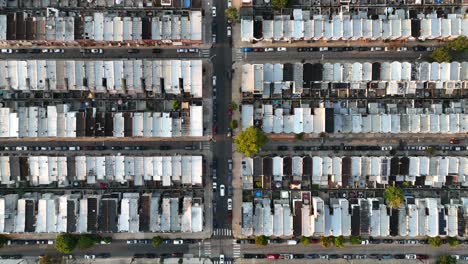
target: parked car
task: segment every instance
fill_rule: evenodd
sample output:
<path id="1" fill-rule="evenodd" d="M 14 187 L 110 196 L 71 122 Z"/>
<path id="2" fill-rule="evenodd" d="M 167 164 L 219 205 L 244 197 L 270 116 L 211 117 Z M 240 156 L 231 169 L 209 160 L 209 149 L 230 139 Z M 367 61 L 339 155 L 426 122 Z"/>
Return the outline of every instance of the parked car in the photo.
<path id="1" fill-rule="evenodd" d="M 152 53 L 161 53 L 162 51 L 162 49 L 152 49 Z"/>
<path id="2" fill-rule="evenodd" d="M 29 51 L 26 49 L 15 49 L 14 52 L 17 53 L 26 53 Z"/>
<path id="3" fill-rule="evenodd" d="M 103 52 L 103 50 L 101 49 L 91 49 L 91 53 L 96 54 L 102 54 Z"/>
<path id="4" fill-rule="evenodd" d="M 233 199 L 229 198 L 227 200 L 227 208 L 230 212 L 232 209 L 232 200 Z"/>
<path id="5" fill-rule="evenodd" d="M 266 48 L 265 47 L 264 52 L 273 52 L 274 50 L 274 48 Z"/>
<path id="6" fill-rule="evenodd" d="M 293 147 L 294 151 L 304 151 L 305 149 L 305 147 L 303 146 L 295 146 Z"/>
<path id="7" fill-rule="evenodd" d="M 277 149 L 279 151 L 284 151 L 288 150 L 288 147 L 286 146 L 278 146 Z"/>
<path id="8" fill-rule="evenodd" d="M 41 49 L 32 49 L 28 51 L 30 52 L 28 53 L 41 53 Z"/>
<path id="9" fill-rule="evenodd" d="M 253 52 L 264 52 L 264 48 L 253 48 Z"/>
<path id="10" fill-rule="evenodd" d="M 53 49 L 54 53 L 64 53 L 64 49 L 54 49 L 54 51 Z"/>
<path id="11" fill-rule="evenodd" d="M 227 37 L 231 37 L 232 35 L 232 30 L 231 26 L 227 26 Z"/>
<path id="12" fill-rule="evenodd" d="M 278 46 L 277 51 L 282 52 L 287 51 L 287 48 L 283 47 L 279 47 Z"/>
<path id="13" fill-rule="evenodd" d="M 214 5 L 212 8 L 212 17 L 216 17 L 216 12 L 217 14 L 216 9 L 216 8 Z"/>
<path id="14" fill-rule="evenodd" d="M 307 254 L 305 257 L 308 259 L 316 259 L 320 258 L 320 255 L 316 254 Z"/>
<path id="15" fill-rule="evenodd" d="M 217 35 L 216 34 L 212 34 L 212 43 L 216 43 L 217 37 Z"/>
<path id="16" fill-rule="evenodd" d="M 173 240 L 173 244 L 176 245 L 180 245 L 184 243 L 183 240 L 179 239 L 181 240 Z"/>
<path id="17" fill-rule="evenodd" d="M 161 150 L 169 150 L 172 148 L 170 146 L 166 145 L 162 145 L 158 148 Z"/>
<path id="18" fill-rule="evenodd" d="M 197 48 L 192 48 L 188 49 L 188 52 L 191 53 L 198 53 L 199 51 L 199 49 Z"/>
<path id="19" fill-rule="evenodd" d="M 1 49 L 1 53 L 5 53 L 9 54 L 13 53 L 13 50 L 11 49 Z"/>
<path id="20" fill-rule="evenodd" d="M 410 253 L 405 255 L 405 259 L 417 259 L 417 255 L 416 254 L 412 254 Z"/>
<path id="21" fill-rule="evenodd" d="M 128 49 L 127 52 L 130 53 L 139 53 L 139 49 Z"/>
<path id="22" fill-rule="evenodd" d="M 225 257 L 224 254 L 220 254 L 219 259 L 219 264 L 224 264 Z"/>
<path id="23" fill-rule="evenodd" d="M 266 258 L 271 260 L 272 259 L 279 259 L 280 257 L 280 255 L 278 254 L 268 254 Z"/>
<path id="24" fill-rule="evenodd" d="M 453 138 L 451 139 L 450 139 L 449 143 L 452 144 L 460 144 L 460 140 Z"/>
<path id="25" fill-rule="evenodd" d="M 177 53 L 187 53 L 188 51 L 188 49 L 183 48 L 179 48 L 178 50 L 177 48 Z"/>
<path id="26" fill-rule="evenodd" d="M 240 51 L 245 52 L 252 52 L 252 48 L 248 47 L 245 47 L 240 49 L 242 50 Z"/>

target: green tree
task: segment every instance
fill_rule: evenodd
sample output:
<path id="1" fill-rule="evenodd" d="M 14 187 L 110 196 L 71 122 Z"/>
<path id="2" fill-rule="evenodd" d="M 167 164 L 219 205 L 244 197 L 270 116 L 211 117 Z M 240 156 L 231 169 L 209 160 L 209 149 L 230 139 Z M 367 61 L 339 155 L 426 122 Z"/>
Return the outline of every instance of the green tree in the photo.
<path id="1" fill-rule="evenodd" d="M 163 241 L 163 240 L 160 236 L 156 236 L 152 238 L 152 243 L 153 247 L 157 247 L 161 245 Z"/>
<path id="2" fill-rule="evenodd" d="M 268 238 L 266 236 L 262 235 L 263 236 L 256 236 L 255 239 L 255 244 L 258 245 L 262 245 L 264 246 L 268 244 Z"/>
<path id="3" fill-rule="evenodd" d="M 426 152 L 427 154 L 432 156 L 433 155 L 435 154 L 435 148 L 433 147 L 428 147 L 426 150 Z"/>
<path id="4" fill-rule="evenodd" d="M 228 19 L 233 22 L 237 21 L 238 19 L 238 12 L 236 8 L 231 6 L 232 7 L 230 7 L 225 10 L 225 14 Z"/>
<path id="5" fill-rule="evenodd" d="M 80 235 L 77 242 L 77 247 L 82 250 L 88 249 L 94 246 L 97 240 L 98 239 L 94 236 L 87 234 L 83 234 L 85 235 Z"/>
<path id="6" fill-rule="evenodd" d="M 459 245 L 460 241 L 455 237 L 449 237 L 448 240 L 449 245 L 453 247 L 457 247 Z"/>
<path id="7" fill-rule="evenodd" d="M 392 208 L 399 208 L 404 202 L 404 197 L 402 189 L 392 186 L 391 186 L 387 188 L 384 193 L 384 198 L 388 206 L 390 206 Z"/>
<path id="8" fill-rule="evenodd" d="M 295 140 L 303 140 L 304 138 L 304 133 L 298 133 L 300 134 L 295 134 Z"/>
<path id="9" fill-rule="evenodd" d="M 238 105 L 234 102 L 231 102 L 230 104 L 230 108 L 232 111 L 236 111 L 238 109 Z"/>
<path id="10" fill-rule="evenodd" d="M 350 239 L 350 243 L 353 245 L 360 245 L 362 241 L 361 237 L 357 236 L 351 236 Z"/>
<path id="11" fill-rule="evenodd" d="M 62 233 L 62 234 L 57 235 L 55 243 L 55 248 L 61 253 L 65 254 L 69 254 L 74 250 L 77 245 L 77 239 L 74 235 L 66 233 Z"/>
<path id="12" fill-rule="evenodd" d="M 250 157 L 254 155 L 259 152 L 263 145 L 265 145 L 268 141 L 267 136 L 259 129 L 255 127 L 250 127 L 245 130 L 241 132 L 235 137 L 234 142 L 236 146 L 237 151 L 238 151 L 246 156 Z"/>
<path id="13" fill-rule="evenodd" d="M 183 259 L 181 258 L 179 258 L 178 263 L 178 264 L 182 264 L 183 263 Z"/>
<path id="14" fill-rule="evenodd" d="M 432 52 L 431 56 L 430 56 L 433 61 L 441 63 L 442 62 L 450 62 L 452 59 L 452 57 L 448 48 L 444 47 L 440 48 L 438 48 Z"/>
<path id="15" fill-rule="evenodd" d="M 402 187 L 405 188 L 409 188 L 411 184 L 409 181 L 405 181 L 402 183 Z"/>
<path id="16" fill-rule="evenodd" d="M 271 2 L 273 6 L 273 7 L 278 8 L 283 8 L 287 6 L 288 6 L 289 2 L 289 0 L 272 0 L 272 2 Z"/>
<path id="17" fill-rule="evenodd" d="M 64 261 L 63 260 L 61 257 L 57 256 L 54 257 L 49 255 L 45 255 L 41 257 L 40 256 L 38 264 L 60 264 Z"/>
<path id="18" fill-rule="evenodd" d="M 330 246 L 332 242 L 332 237 L 326 237 L 322 236 L 321 238 L 320 236 L 320 242 L 322 246 L 326 248 Z"/>
<path id="19" fill-rule="evenodd" d="M 444 256 L 439 256 L 437 259 L 437 264 L 456 264 L 456 259 L 454 257 L 446 255 L 442 255 Z"/>
<path id="20" fill-rule="evenodd" d="M 333 240 L 334 245 L 337 247 L 342 248 L 344 245 L 344 240 L 343 236 L 337 236 L 339 237 L 334 237 Z"/>
<path id="21" fill-rule="evenodd" d="M 447 45 L 450 49 L 456 52 L 467 52 L 468 50 L 468 37 L 464 36 L 459 36 Z"/>
<path id="22" fill-rule="evenodd" d="M 436 247 L 440 247 L 442 245 L 442 241 L 440 237 L 438 236 L 436 237 L 430 237 L 428 238 L 428 242 L 431 246 Z"/>
<path id="23" fill-rule="evenodd" d="M 238 121 L 234 119 L 230 121 L 229 126 L 231 130 L 233 130 L 237 128 L 238 126 Z"/>
<path id="24" fill-rule="evenodd" d="M 0 235 L 0 248 L 4 246 L 4 245 L 8 243 L 9 239 L 9 237 L 5 235 L 1 234 Z"/>
<path id="25" fill-rule="evenodd" d="M 310 238 L 305 236 L 302 236 L 300 240 L 301 243 L 305 246 L 306 246 L 310 244 Z"/>
<path id="26" fill-rule="evenodd" d="M 174 100 L 172 102 L 172 108 L 176 110 L 179 110 L 181 106 L 181 105 L 180 101 Z"/>
<path id="27" fill-rule="evenodd" d="M 105 237 L 101 240 L 105 243 L 108 244 L 112 242 L 112 237 Z"/>

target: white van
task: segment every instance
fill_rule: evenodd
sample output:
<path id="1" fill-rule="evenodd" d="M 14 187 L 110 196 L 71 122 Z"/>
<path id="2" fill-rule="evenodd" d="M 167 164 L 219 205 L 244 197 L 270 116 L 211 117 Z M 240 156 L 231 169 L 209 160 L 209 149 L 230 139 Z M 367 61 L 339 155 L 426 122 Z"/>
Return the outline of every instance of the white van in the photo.
<path id="1" fill-rule="evenodd" d="M 297 241 L 295 240 L 287 240 L 287 244 L 290 245 L 297 245 Z"/>

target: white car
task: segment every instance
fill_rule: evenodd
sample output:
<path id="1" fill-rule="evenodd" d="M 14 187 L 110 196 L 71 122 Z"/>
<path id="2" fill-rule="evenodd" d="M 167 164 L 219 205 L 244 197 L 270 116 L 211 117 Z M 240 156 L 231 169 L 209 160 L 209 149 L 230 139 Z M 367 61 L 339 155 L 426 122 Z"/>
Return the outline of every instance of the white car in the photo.
<path id="1" fill-rule="evenodd" d="M 64 53 L 64 49 L 54 49 L 54 51 L 53 49 L 54 53 Z"/>
<path id="2" fill-rule="evenodd" d="M 84 255 L 84 258 L 87 259 L 94 259 L 97 257 L 94 255 Z"/>
<path id="3" fill-rule="evenodd" d="M 286 51 L 288 50 L 284 47 L 279 47 L 278 46 L 277 51 L 282 51 L 280 52 Z"/>
<path id="4" fill-rule="evenodd" d="M 415 254 L 406 254 L 405 257 L 407 259 L 417 259 L 417 255 Z"/>
<path id="5" fill-rule="evenodd" d="M 212 7 L 212 17 L 216 17 L 216 7 Z"/>
<path id="6" fill-rule="evenodd" d="M 362 240 L 361 243 L 361 245 L 365 245 L 369 244 L 369 240 Z"/>
<path id="7" fill-rule="evenodd" d="M 91 53 L 98 54 L 102 54 L 103 52 L 103 50 L 101 49 L 91 49 Z"/>
<path id="8" fill-rule="evenodd" d="M 389 151 L 393 149 L 392 146 L 382 146 L 381 149 L 383 151 Z"/>
<path id="9" fill-rule="evenodd" d="M 265 47 L 264 52 L 274 52 L 274 48 L 266 48 Z"/>
<path id="10" fill-rule="evenodd" d="M 232 210 L 232 200 L 233 199 L 229 198 L 227 200 L 227 207 L 229 211 Z"/>
<path id="11" fill-rule="evenodd" d="M 212 78 L 213 86 L 216 86 L 216 80 L 217 80 L 216 76 L 213 76 Z"/>
<path id="12" fill-rule="evenodd" d="M 224 264 L 224 262 L 225 256 L 222 254 L 220 254 L 219 259 L 219 264 Z"/>
<path id="13" fill-rule="evenodd" d="M 232 29 L 231 26 L 227 26 L 227 37 L 231 37 L 232 33 Z"/>
<path id="14" fill-rule="evenodd" d="M 52 50 L 46 49 L 42 49 L 41 52 L 44 53 L 48 53 Z"/>
<path id="15" fill-rule="evenodd" d="M 227 6 L 228 8 L 232 6 L 232 0 L 228 0 L 227 2 Z"/>
<path id="16" fill-rule="evenodd" d="M 321 47 L 320 46 L 319 51 L 328 51 L 328 47 Z"/>
<path id="17" fill-rule="evenodd" d="M 216 191 L 217 187 L 217 183 L 215 182 L 213 182 L 213 190 Z"/>
<path id="18" fill-rule="evenodd" d="M 173 243 L 175 245 L 179 245 L 183 244 L 183 240 L 174 240 Z"/>
<path id="19" fill-rule="evenodd" d="M 11 54 L 13 52 L 12 49 L 1 49 L 1 53 L 6 53 Z"/>
<path id="20" fill-rule="evenodd" d="M 223 197 L 225 196 L 225 186 L 224 185 L 220 185 L 220 196 Z"/>

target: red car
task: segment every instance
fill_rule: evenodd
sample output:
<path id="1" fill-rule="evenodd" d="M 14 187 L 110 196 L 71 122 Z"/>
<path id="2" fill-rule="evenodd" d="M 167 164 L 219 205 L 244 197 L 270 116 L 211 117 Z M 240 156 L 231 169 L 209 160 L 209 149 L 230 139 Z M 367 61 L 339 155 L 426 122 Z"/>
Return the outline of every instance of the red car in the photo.
<path id="1" fill-rule="evenodd" d="M 267 257 L 267 259 L 279 259 L 280 255 L 278 254 L 268 254 Z"/>
<path id="2" fill-rule="evenodd" d="M 421 254 L 417 254 L 417 259 L 421 260 L 425 259 L 429 259 L 429 256 L 427 255 Z"/>
<path id="3" fill-rule="evenodd" d="M 460 142 L 460 140 L 456 139 L 450 139 L 450 144 L 459 144 Z"/>

